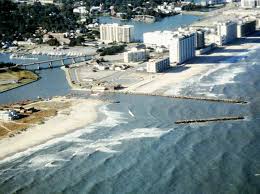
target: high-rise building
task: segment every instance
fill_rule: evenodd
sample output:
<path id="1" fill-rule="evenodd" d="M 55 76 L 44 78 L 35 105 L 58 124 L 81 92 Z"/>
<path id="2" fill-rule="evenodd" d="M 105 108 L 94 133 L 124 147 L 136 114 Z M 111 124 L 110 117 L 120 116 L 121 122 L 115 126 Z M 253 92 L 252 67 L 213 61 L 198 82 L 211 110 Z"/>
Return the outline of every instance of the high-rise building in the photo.
<path id="1" fill-rule="evenodd" d="M 189 33 L 181 33 L 174 36 L 170 43 L 169 56 L 170 54 L 170 62 L 173 63 L 180 64 L 194 57 L 195 55 L 195 33 L 191 33 L 193 32 Z"/>
<path id="2" fill-rule="evenodd" d="M 256 20 L 252 20 L 250 21 L 242 21 L 238 22 L 237 27 L 237 37 L 239 38 L 250 34 L 254 32 L 255 32 L 256 28 Z"/>
<path id="3" fill-rule="evenodd" d="M 169 57 L 164 57 L 166 58 L 161 58 L 157 59 L 149 60 L 149 62 L 147 62 L 147 72 L 154 73 L 161 72 L 167 70 L 170 66 L 170 62 Z"/>
<path id="4" fill-rule="evenodd" d="M 147 60 L 149 56 L 149 53 L 148 49 L 142 49 L 138 50 L 137 48 L 133 48 L 133 49 L 124 53 L 124 62 L 128 63 L 130 62 L 134 62 L 143 61 Z"/>
<path id="5" fill-rule="evenodd" d="M 251 8 L 260 7 L 260 0 L 241 0 L 241 7 L 246 8 Z"/>
<path id="6" fill-rule="evenodd" d="M 200 49 L 204 47 L 205 47 L 205 32 L 202 30 L 197 30 L 195 33 L 195 47 L 196 49 Z"/>
<path id="7" fill-rule="evenodd" d="M 143 34 L 143 38 L 144 44 L 148 45 L 146 46 L 151 46 L 164 47 L 169 48 L 170 46 L 171 40 L 177 35 L 175 34 L 183 33 L 181 34 L 190 33 L 195 33 L 195 48 L 198 49 L 203 48 L 205 45 L 205 40 L 204 31 L 202 30 L 197 30 L 190 28 L 178 28 L 178 30 L 176 31 L 162 31 L 148 32 Z"/>
<path id="8" fill-rule="evenodd" d="M 101 24 L 100 27 L 100 40 L 106 42 L 126 42 L 128 43 L 133 41 L 133 34 L 134 26 L 130 25 L 109 24 L 108 24 Z"/>
<path id="9" fill-rule="evenodd" d="M 260 0 L 255 0 L 256 4 L 256 7 L 259 8 L 260 6 Z"/>
<path id="10" fill-rule="evenodd" d="M 221 37 L 220 40 L 221 40 L 219 44 L 219 45 L 223 45 L 232 41 L 237 38 L 237 23 L 230 21 L 226 22 L 219 22 L 217 25 L 217 35 Z"/>
<path id="11" fill-rule="evenodd" d="M 153 46 L 164 47 L 169 48 L 169 40 L 174 36 L 175 32 L 173 31 L 156 31 L 152 32 L 148 32 L 143 34 L 143 42 L 148 46 Z"/>

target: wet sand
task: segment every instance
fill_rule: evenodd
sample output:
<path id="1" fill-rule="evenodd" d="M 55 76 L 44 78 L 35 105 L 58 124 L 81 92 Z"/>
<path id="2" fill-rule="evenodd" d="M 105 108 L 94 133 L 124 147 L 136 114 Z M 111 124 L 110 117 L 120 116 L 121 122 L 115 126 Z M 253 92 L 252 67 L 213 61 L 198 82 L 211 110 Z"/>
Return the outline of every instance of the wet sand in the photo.
<path id="1" fill-rule="evenodd" d="M 11 155 L 24 150 L 43 143 L 56 137 L 63 135 L 76 129 L 85 126 L 94 122 L 97 118 L 97 107 L 103 103 L 103 102 L 99 100 L 89 99 L 71 99 L 72 103 L 71 107 L 58 112 L 57 115 L 49 119 L 43 124 L 36 125 L 30 128 L 26 131 L 11 138 L 5 138 L 0 141 L 0 158 L 4 158 Z"/>

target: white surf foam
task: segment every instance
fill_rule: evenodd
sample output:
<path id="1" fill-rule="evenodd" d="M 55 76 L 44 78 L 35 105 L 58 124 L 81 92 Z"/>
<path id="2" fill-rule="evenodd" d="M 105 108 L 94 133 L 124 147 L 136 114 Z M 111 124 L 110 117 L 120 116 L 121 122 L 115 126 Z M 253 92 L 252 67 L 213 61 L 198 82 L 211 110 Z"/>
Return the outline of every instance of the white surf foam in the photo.
<path id="1" fill-rule="evenodd" d="M 105 118 L 99 122 L 90 125 L 86 127 L 82 128 L 63 136 L 64 137 L 57 137 L 48 141 L 47 142 L 33 147 L 21 152 L 19 152 L 0 161 L 0 163 L 10 162 L 11 161 L 19 158 L 25 156 L 30 155 L 38 151 L 39 150 L 45 149 L 53 145 L 62 141 L 81 143 L 85 142 L 85 140 L 79 138 L 81 135 L 94 132 L 94 131 L 99 129 L 101 127 L 113 127 L 119 124 L 123 123 L 127 123 L 127 117 L 125 117 L 123 113 L 114 111 L 110 111 L 106 105 L 99 107 L 99 111 L 105 115 Z"/>

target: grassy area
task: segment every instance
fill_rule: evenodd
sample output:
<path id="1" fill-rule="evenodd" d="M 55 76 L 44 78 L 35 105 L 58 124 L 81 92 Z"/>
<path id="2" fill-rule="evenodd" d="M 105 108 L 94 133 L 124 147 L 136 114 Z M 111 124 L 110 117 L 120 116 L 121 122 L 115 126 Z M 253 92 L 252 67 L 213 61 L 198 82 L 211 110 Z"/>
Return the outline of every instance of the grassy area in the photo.
<path id="1" fill-rule="evenodd" d="M 69 108 L 72 104 L 68 101 L 63 101 L 59 100 L 57 101 L 53 100 L 55 101 L 42 101 L 25 105 L 25 107 L 35 107 L 38 111 L 26 116 L 25 117 L 18 120 L 7 122 L 1 122 L 0 120 L 0 138 L 2 138 L 8 136 L 12 136 L 16 134 L 18 134 L 30 127 L 35 125 L 42 124 L 44 123 L 47 118 L 57 115 L 57 112 L 64 109 Z"/>
<path id="2" fill-rule="evenodd" d="M 34 81 L 38 79 L 38 76 L 34 73 L 30 71 L 22 70 L 15 71 L 7 70 L 9 71 L 0 72 L 0 92 L 2 92 L 18 87 L 29 83 Z M 6 83 L 4 82 L 9 80 L 13 80 L 15 82 L 11 83 Z"/>

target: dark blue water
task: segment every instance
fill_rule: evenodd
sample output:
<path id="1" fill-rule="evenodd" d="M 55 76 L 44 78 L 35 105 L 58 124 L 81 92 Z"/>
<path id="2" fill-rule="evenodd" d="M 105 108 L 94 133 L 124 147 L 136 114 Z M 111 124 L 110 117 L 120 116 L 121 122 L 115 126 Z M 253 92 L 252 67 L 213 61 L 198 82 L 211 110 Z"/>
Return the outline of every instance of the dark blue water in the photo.
<path id="1" fill-rule="evenodd" d="M 133 25 L 134 27 L 134 36 L 135 40 L 142 41 L 143 39 L 143 33 L 148 32 L 162 30 L 173 30 L 177 28 L 182 26 L 186 26 L 200 19 L 200 16 L 188 15 L 177 15 L 175 16 L 167 17 L 157 22 L 153 23 L 146 23 L 134 21 L 126 21 L 115 18 L 107 17 L 99 17 L 100 23 L 117 23 L 122 24 Z"/>
<path id="2" fill-rule="evenodd" d="M 186 100 L 181 100 L 157 97 L 119 95 L 107 96 L 113 99 L 120 100 L 120 104 L 114 104 L 99 107 L 101 115 L 96 123 L 77 130 L 63 137 L 54 139 L 44 144 L 0 161 L 0 193 L 102 193 L 120 194 L 125 193 L 174 193 L 193 194 L 204 193 L 217 194 L 221 193 L 234 194 L 240 193 L 247 194 L 257 194 L 260 190 L 260 78 L 260 48 L 254 48 L 228 58 L 209 68 L 207 72 L 187 81 L 176 90 L 173 85 L 167 92 L 172 93 L 227 97 L 247 99 L 250 103 L 242 105 Z M 216 122 L 203 124 L 177 125 L 173 122 L 179 119 L 188 119 L 224 116 L 236 116 L 243 115 L 247 118 L 242 121 Z"/>
<path id="3" fill-rule="evenodd" d="M 40 147 L 36 147 L 19 155 L 2 162 L 1 167 L 0 188 L 3 193 L 142 193 L 259 193 L 260 187 L 259 178 L 260 168 L 260 120 L 259 92 L 260 80 L 259 75 L 260 69 L 259 58 L 257 54 L 259 50 L 248 52 L 248 61 L 232 63 L 234 65 L 216 69 L 199 81 L 205 87 L 213 87 L 212 94 L 225 96 L 234 95 L 247 98 L 251 104 L 241 105 L 194 101 L 175 100 L 157 97 L 115 95 L 110 98 L 121 100 L 121 104 L 115 104 L 100 107 L 103 116 L 99 118 L 99 122 L 78 130 L 64 137 L 53 140 Z M 175 120 L 183 119 L 215 117 L 227 115 L 246 115 L 247 119 L 243 121 L 224 122 L 204 124 L 180 125 L 173 124 Z M 218 73 L 222 75 L 224 70 L 231 72 L 234 67 L 244 69 L 233 76 L 233 82 L 230 78 L 228 83 L 218 83 L 212 80 Z M 193 88 L 195 93 L 200 91 Z"/>
<path id="4" fill-rule="evenodd" d="M 40 77 L 41 79 L 33 83 L 14 89 L 0 94 L 0 103 L 6 103 L 18 101 L 28 99 L 34 99 L 38 97 L 49 97 L 57 95 L 67 95 L 70 91 L 70 87 L 67 82 L 64 71 L 59 68 L 55 68 L 51 69 L 44 69 L 36 72 Z M 9 58 L 10 54 L 4 54 L 0 53 L 0 62 L 12 62 L 18 64 L 24 64 L 39 61 L 45 61 L 51 59 L 57 59 L 60 57 L 52 57 L 44 55 L 35 55 L 32 57 L 37 57 L 39 60 L 31 60 L 11 59 Z M 60 66 L 60 62 L 54 62 L 52 66 Z M 29 58 L 33 56 L 28 55 Z M 46 63 L 46 68 L 48 65 Z"/>

